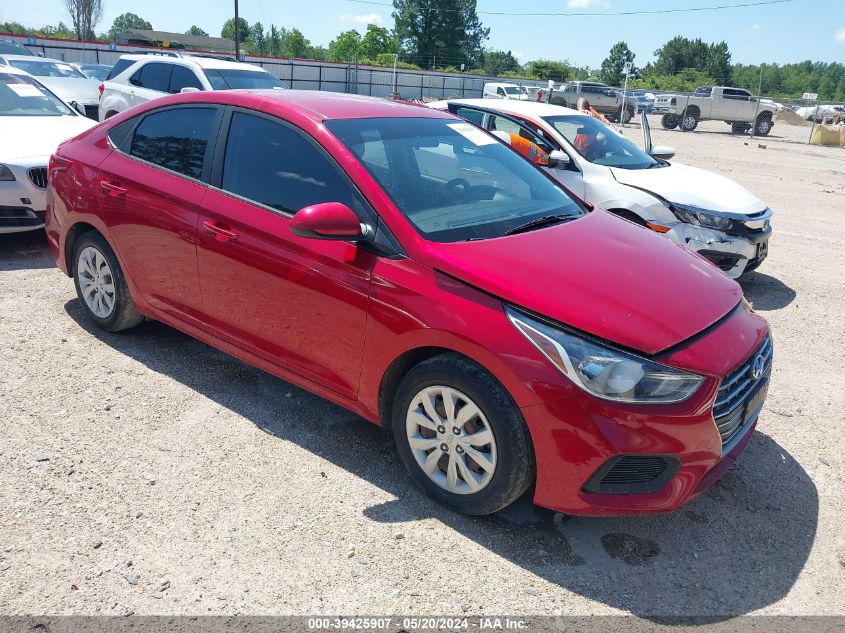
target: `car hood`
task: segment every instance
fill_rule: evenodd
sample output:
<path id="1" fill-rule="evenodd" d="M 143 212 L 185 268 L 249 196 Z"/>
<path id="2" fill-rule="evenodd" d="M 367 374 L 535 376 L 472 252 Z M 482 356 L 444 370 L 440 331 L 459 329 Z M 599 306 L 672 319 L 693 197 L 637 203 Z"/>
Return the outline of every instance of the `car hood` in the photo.
<path id="1" fill-rule="evenodd" d="M 37 80 L 45 86 L 65 102 L 76 101 L 83 105 L 97 105 L 99 98 L 99 94 L 98 87 L 100 82 L 96 80 L 84 78 L 60 77 L 37 77 Z"/>
<path id="2" fill-rule="evenodd" d="M 9 162 L 31 157 L 44 158 L 44 163 L 57 148 L 60 143 L 96 125 L 96 122 L 81 116 L 1 116 L 0 121 L 0 163 Z"/>
<path id="3" fill-rule="evenodd" d="M 673 163 L 666 167 L 651 169 L 632 169 L 610 168 L 614 178 L 621 183 L 651 192 L 669 201 L 715 211 L 731 213 L 748 214 L 758 213 L 766 208 L 765 204 L 745 188 L 729 179 L 709 171 L 677 163 Z"/>
<path id="4" fill-rule="evenodd" d="M 511 303 L 622 346 L 650 354 L 654 354 L 683 341 L 707 328 L 732 310 L 742 298 L 741 288 L 710 263 L 666 238 L 603 211 L 597 210 L 579 219 L 535 231 L 494 239 L 454 243 L 429 243 L 435 269 Z"/>

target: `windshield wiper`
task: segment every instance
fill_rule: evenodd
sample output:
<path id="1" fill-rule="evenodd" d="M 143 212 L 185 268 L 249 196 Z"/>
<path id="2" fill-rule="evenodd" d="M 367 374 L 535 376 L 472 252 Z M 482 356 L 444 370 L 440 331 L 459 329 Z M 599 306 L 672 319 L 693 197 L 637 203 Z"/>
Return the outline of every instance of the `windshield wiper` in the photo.
<path id="1" fill-rule="evenodd" d="M 537 229 L 546 226 L 575 219 L 578 216 L 566 214 L 555 214 L 541 217 L 517 226 L 508 230 L 504 235 L 512 235 Z"/>

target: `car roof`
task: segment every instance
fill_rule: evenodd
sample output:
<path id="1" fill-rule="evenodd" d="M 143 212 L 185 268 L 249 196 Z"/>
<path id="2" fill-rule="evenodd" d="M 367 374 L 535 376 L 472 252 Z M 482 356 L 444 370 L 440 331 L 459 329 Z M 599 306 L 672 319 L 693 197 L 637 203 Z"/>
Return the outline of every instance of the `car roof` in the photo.
<path id="1" fill-rule="evenodd" d="M 135 61 L 144 61 L 175 64 L 188 66 L 195 65 L 205 69 L 216 69 L 221 70 L 228 69 L 237 70 L 260 71 L 267 72 L 266 70 L 257 65 L 214 58 L 210 57 L 185 55 L 181 56 L 158 55 L 152 54 L 124 54 L 119 58 Z"/>
<path id="2" fill-rule="evenodd" d="M 456 103 L 488 109 L 501 111 L 506 113 L 522 115 L 531 115 L 539 117 L 548 116 L 577 115 L 582 114 L 576 110 L 558 105 L 541 102 L 531 101 L 476 99 L 449 99 L 426 104 L 432 108 L 442 108 L 448 103 Z"/>

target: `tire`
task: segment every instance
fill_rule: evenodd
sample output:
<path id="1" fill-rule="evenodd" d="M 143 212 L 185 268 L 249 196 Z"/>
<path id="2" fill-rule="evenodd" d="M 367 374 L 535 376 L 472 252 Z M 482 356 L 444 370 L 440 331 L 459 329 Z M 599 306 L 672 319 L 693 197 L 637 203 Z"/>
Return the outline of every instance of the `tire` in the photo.
<path id="1" fill-rule="evenodd" d="M 735 122 L 731 123 L 730 122 L 732 133 L 738 135 L 745 134 L 751 129 L 751 125 L 748 123 L 740 123 Z"/>
<path id="2" fill-rule="evenodd" d="M 770 115 L 768 113 L 759 115 L 755 123 L 755 133 L 760 136 L 767 136 L 770 132 L 773 127 L 773 123 Z"/>
<path id="3" fill-rule="evenodd" d="M 678 126 L 680 121 L 678 115 L 668 114 L 664 114 L 661 119 L 661 124 L 664 129 L 674 129 Z"/>
<path id="4" fill-rule="evenodd" d="M 695 130 L 699 121 L 698 114 L 694 111 L 685 112 L 681 116 L 680 122 L 680 126 L 683 131 L 690 132 Z"/>
<path id="5" fill-rule="evenodd" d="M 567 105 L 566 101 L 561 97 L 553 96 L 550 101 L 550 104 L 567 107 Z"/>
<path id="6" fill-rule="evenodd" d="M 630 122 L 634 116 L 634 110 L 629 108 L 624 110 L 623 116 L 622 123 L 626 124 Z"/>
<path id="7" fill-rule="evenodd" d="M 144 318 L 137 310 L 128 289 L 123 272 L 113 251 L 106 240 L 98 233 L 91 231 L 80 237 L 74 246 L 72 264 L 74 282 L 78 298 L 89 320 L 102 331 L 115 332 L 131 328 L 139 324 Z"/>
<path id="8" fill-rule="evenodd" d="M 411 369 L 399 385 L 392 405 L 391 424 L 399 457 L 414 483 L 439 503 L 464 514 L 487 515 L 506 507 L 522 495 L 534 481 L 535 472 L 533 449 L 523 417 L 510 396 L 492 376 L 478 365 L 456 354 L 445 354 L 430 358 Z M 446 412 L 446 400 L 453 402 L 451 417 Z M 477 442 L 492 438 L 491 443 L 472 444 L 474 436 Z M 430 476 L 422 467 L 430 463 Z M 425 399 L 432 403 L 428 408 L 421 404 Z M 469 416 L 461 424 L 461 412 Z M 430 409 L 437 420 L 425 410 Z"/>

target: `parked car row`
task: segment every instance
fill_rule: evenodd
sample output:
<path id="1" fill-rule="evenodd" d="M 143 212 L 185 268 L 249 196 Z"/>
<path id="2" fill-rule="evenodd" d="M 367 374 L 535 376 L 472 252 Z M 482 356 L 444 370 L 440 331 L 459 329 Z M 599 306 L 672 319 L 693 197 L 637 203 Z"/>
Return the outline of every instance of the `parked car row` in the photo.
<path id="1" fill-rule="evenodd" d="M 733 464 L 749 439 L 765 399 L 772 359 L 772 342 L 766 322 L 743 300 L 741 288 L 709 261 L 670 240 L 705 239 L 713 227 L 721 245 L 738 231 L 765 232 L 751 217 L 762 203 L 716 176 L 697 189 L 705 173 L 669 163 L 670 149 L 639 148 L 597 121 L 561 107 L 516 100 L 473 100 L 420 107 L 354 95 L 284 90 L 179 90 L 176 94 L 140 101 L 58 147 L 49 162 L 46 236 L 59 268 L 74 280 L 80 303 L 93 324 L 111 332 L 155 318 L 392 430 L 400 458 L 415 482 L 435 499 L 463 513 L 486 514 L 502 509 L 532 487 L 536 504 L 576 515 L 617 515 L 672 511 L 702 492 Z M 162 59 L 147 59 L 117 72 L 125 80 Z M 216 69 L 209 64 L 193 67 L 197 79 Z M 533 166 L 516 139 L 531 143 Z"/>

